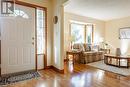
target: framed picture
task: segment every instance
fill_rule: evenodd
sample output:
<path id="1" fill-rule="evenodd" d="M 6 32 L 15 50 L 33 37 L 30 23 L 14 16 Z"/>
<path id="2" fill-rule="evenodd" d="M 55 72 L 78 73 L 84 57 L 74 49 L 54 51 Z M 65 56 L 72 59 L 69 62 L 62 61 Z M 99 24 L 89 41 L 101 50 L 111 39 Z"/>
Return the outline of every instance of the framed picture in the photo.
<path id="1" fill-rule="evenodd" d="M 120 28 L 119 31 L 119 39 L 130 39 L 130 27 L 126 27 L 124 28 Z"/>

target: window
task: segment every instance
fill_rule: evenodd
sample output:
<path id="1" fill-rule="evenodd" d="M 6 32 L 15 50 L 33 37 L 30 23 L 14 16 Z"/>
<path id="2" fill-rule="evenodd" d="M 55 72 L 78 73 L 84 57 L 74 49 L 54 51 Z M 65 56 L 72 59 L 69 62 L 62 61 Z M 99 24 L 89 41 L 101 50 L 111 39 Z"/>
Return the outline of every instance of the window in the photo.
<path id="1" fill-rule="evenodd" d="M 83 35 L 85 31 L 84 32 L 85 26 L 84 25 L 76 24 L 71 24 L 71 33 L 72 37 L 75 37 L 75 43 L 84 43 L 85 42 L 84 39 L 85 41 L 85 36 Z"/>
<path id="2" fill-rule="evenodd" d="M 29 18 L 28 14 L 21 9 L 17 9 L 19 8 L 15 9 L 13 14 L 9 14 L 6 16 L 11 17 L 19 17 L 27 19 L 29 19 Z"/>
<path id="3" fill-rule="evenodd" d="M 19 16 L 20 17 L 28 19 L 29 17 L 25 12 L 19 9 L 20 10 L 14 10 L 14 13 L 15 17 Z"/>
<path id="4" fill-rule="evenodd" d="M 37 54 L 44 54 L 45 52 L 45 12 L 43 10 L 37 9 Z"/>
<path id="5" fill-rule="evenodd" d="M 92 44 L 93 38 L 93 25 L 91 24 L 86 24 L 88 25 L 83 24 L 73 23 L 71 25 L 71 37 L 75 38 L 74 39 L 74 43 L 85 43 Z"/>
<path id="6" fill-rule="evenodd" d="M 92 41 L 93 37 L 93 25 L 86 25 L 86 41 L 88 44 L 92 44 L 93 40 Z"/>

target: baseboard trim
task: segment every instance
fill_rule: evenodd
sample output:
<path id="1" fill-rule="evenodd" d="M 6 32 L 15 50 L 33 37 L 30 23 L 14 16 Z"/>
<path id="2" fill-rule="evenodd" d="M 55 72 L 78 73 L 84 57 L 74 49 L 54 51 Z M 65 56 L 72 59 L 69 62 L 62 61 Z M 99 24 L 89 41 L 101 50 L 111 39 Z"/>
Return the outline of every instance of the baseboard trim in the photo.
<path id="1" fill-rule="evenodd" d="M 64 74 L 64 70 L 65 69 L 61 70 L 53 66 L 52 67 L 53 70 L 62 74 Z"/>
<path id="2" fill-rule="evenodd" d="M 64 59 L 64 62 L 68 62 L 70 60 L 68 59 Z"/>
<path id="3" fill-rule="evenodd" d="M 63 74 L 64 74 L 64 70 L 65 69 L 61 70 L 53 66 L 48 66 L 45 68 L 43 69 L 52 69 L 57 72 Z"/>
<path id="4" fill-rule="evenodd" d="M 43 69 L 51 69 L 53 67 L 51 66 L 47 66 Z"/>
<path id="5" fill-rule="evenodd" d="M 38 69 L 38 71 L 41 71 L 45 69 L 43 69 Z"/>

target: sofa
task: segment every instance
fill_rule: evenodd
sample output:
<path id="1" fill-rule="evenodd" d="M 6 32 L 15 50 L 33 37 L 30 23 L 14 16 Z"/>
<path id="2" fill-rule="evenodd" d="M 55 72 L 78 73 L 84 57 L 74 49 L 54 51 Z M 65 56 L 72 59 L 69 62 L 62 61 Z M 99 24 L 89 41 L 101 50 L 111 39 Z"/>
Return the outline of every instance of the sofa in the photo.
<path id="1" fill-rule="evenodd" d="M 79 58 L 79 62 L 84 64 L 89 63 L 96 62 L 97 61 L 101 61 L 102 60 L 104 56 L 104 52 L 99 50 L 99 47 L 97 46 L 93 46 L 90 44 L 74 44 L 73 46 L 73 50 L 76 50 L 81 51 L 81 57 Z"/>

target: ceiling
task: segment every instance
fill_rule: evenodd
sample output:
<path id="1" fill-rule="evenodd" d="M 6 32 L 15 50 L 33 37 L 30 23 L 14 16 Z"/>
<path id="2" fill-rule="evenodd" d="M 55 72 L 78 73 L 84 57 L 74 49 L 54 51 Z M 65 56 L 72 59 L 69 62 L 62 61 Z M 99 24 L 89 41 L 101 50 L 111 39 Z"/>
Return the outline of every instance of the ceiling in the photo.
<path id="1" fill-rule="evenodd" d="M 70 0 L 68 4 L 65 7 L 65 12 L 68 12 L 83 16 L 85 16 L 95 18 L 100 20 L 107 21 L 109 20 L 121 18 L 130 16 L 130 0 Z"/>

